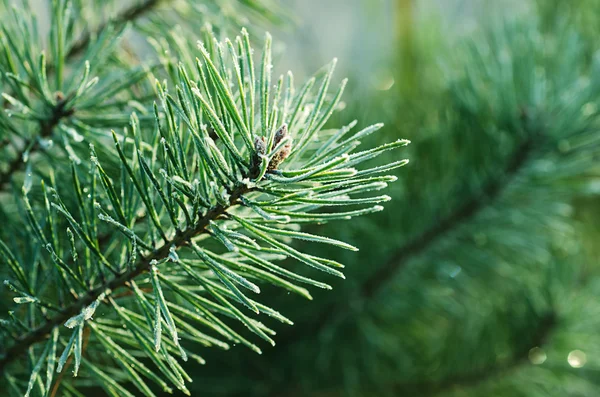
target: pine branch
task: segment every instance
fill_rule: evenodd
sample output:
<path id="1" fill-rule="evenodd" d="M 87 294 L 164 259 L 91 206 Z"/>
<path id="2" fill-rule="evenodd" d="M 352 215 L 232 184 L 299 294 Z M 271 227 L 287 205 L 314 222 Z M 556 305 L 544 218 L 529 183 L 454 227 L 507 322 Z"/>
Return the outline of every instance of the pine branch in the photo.
<path id="1" fill-rule="evenodd" d="M 229 206 L 216 206 L 197 222 L 194 227 L 178 233 L 172 240 L 167 242 L 159 249 L 147 256 L 140 257 L 136 266 L 131 270 L 117 276 L 98 287 L 91 290 L 77 300 L 61 310 L 58 314 L 46 321 L 35 329 L 25 334 L 12 345 L 0 359 L 0 373 L 10 363 L 21 356 L 28 348 L 46 339 L 54 328 L 60 326 L 93 302 L 102 294 L 109 290 L 113 292 L 127 285 L 138 276 L 148 271 L 154 261 L 158 261 L 168 256 L 170 251 L 171 247 L 180 247 L 187 244 L 191 239 L 207 232 L 206 227 L 213 221 L 225 214 L 228 208 L 234 205 L 243 194 L 247 193 L 251 190 L 244 186 L 240 186 L 232 192 L 230 199 Z"/>
<path id="2" fill-rule="evenodd" d="M 61 98 L 51 111 L 50 119 L 40 123 L 38 133 L 24 141 L 22 149 L 16 153 L 15 158 L 9 163 L 8 167 L 4 172 L 0 172 L 0 193 L 5 190 L 13 174 L 22 170 L 24 164 L 23 157 L 28 151 L 30 155 L 40 150 L 38 139 L 49 138 L 62 119 L 73 115 L 75 109 L 64 109 L 65 100 Z M 119 13 L 112 19 L 102 24 L 95 31 L 84 31 L 80 37 L 71 45 L 65 56 L 65 60 L 70 60 L 75 58 L 81 54 L 90 44 L 93 38 L 98 36 L 110 26 L 113 26 L 118 28 L 132 21 L 142 17 L 151 11 L 162 2 L 171 0 L 145 0 L 144 2 L 129 7 Z M 50 74 L 54 71 L 54 65 L 47 65 L 47 73 Z"/>
<path id="3" fill-rule="evenodd" d="M 260 283 L 279 286 L 311 300 L 307 285 L 330 290 L 331 286 L 275 264 L 287 256 L 332 276 L 343 278 L 341 263 L 299 251 L 289 245 L 289 239 L 300 239 L 354 251 L 358 249 L 342 241 L 298 231 L 300 224 L 328 222 L 381 211 L 389 195 L 363 195 L 384 189 L 398 178 L 381 174 L 406 165 L 407 159 L 376 167 L 357 170 L 357 165 L 410 143 L 402 139 L 358 152 L 359 140 L 382 128 L 380 123 L 351 134 L 353 125 L 336 130 L 321 130 L 341 100 L 345 79 L 332 96 L 327 95 L 336 62 L 330 64 L 326 74 L 311 78 L 297 93 L 291 72 L 273 87 L 271 77 L 271 36 L 267 35 L 257 76 L 249 34 L 244 29 L 241 36 L 220 44 L 211 32 L 199 46 L 200 60 L 172 65 L 174 85 L 156 82 L 157 102 L 154 107 L 154 129 L 142 130 L 135 113 L 124 137 L 113 133 L 115 152 L 100 153 L 120 162 L 120 175 L 100 161 L 94 145 L 90 145 L 90 172 L 82 185 L 76 164 L 72 169 L 73 187 L 56 186 L 44 189 L 43 220 L 39 219 L 24 190 L 24 218 L 31 228 L 36 245 L 49 251 L 39 262 L 48 278 L 33 287 L 28 278 L 28 261 L 16 252 L 29 247 L 21 242 L 0 245 L 0 255 L 15 276 L 7 284 L 16 295 L 14 304 L 58 308 L 58 313 L 48 319 L 46 311 L 23 320 L 24 309 L 4 322 L 8 343 L 0 359 L 0 370 L 9 371 L 6 367 L 25 351 L 40 355 L 27 386 L 30 391 L 41 365 L 48 365 L 47 385 L 52 383 L 57 347 L 65 346 L 56 371 L 61 372 L 70 354 L 74 357 L 74 377 L 84 361 L 104 388 L 119 390 L 123 387 L 82 355 L 82 330 L 89 326 L 96 337 L 91 341 L 101 356 L 92 359 L 110 372 L 118 365 L 128 372 L 120 379 L 131 381 L 146 395 L 153 395 L 138 374 L 147 373 L 141 362 L 131 369 L 132 358 L 124 347 L 132 347 L 152 360 L 157 370 L 176 388 L 188 394 L 185 371 L 176 363 L 175 353 L 185 362 L 190 357 L 202 361 L 199 355 L 182 347 L 179 339 L 189 339 L 204 346 L 228 348 L 230 343 L 243 344 L 257 353 L 262 350 L 220 319 L 236 320 L 252 333 L 274 346 L 274 331 L 253 316 L 261 314 L 291 325 L 291 320 L 247 294 L 260 294 Z M 126 238 L 117 250 L 107 248 L 98 221 Z M 112 307 L 111 317 L 91 318 L 106 296 Z M 197 323 L 217 334 L 216 338 L 196 330 Z M 110 294 L 127 285 L 133 294 Z M 67 293 L 76 298 L 69 304 L 62 303 Z M 47 339 L 44 348 L 28 349 Z M 135 225 L 142 215 L 149 224 Z M 105 351 L 114 358 L 106 366 Z M 115 301 L 115 296 L 123 296 L 124 305 Z M 67 343 L 62 337 L 63 332 L 71 333 Z M 341 212 L 334 209 L 346 206 L 352 209 Z M 194 50 L 179 48 L 192 56 Z M 148 271 L 151 276 L 135 279 Z M 60 197 L 63 190 L 73 196 Z M 157 249 L 157 239 L 165 242 Z M 331 207 L 326 213 L 316 210 Z"/>

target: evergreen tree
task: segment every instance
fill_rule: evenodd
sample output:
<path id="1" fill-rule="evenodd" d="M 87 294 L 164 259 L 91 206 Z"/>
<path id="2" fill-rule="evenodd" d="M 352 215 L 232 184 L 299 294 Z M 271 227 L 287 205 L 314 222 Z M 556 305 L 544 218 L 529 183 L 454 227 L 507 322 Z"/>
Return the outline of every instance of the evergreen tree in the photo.
<path id="1" fill-rule="evenodd" d="M 256 299 L 262 288 L 275 286 L 312 300 L 309 288 L 332 289 L 319 272 L 343 279 L 342 263 L 313 254 L 313 245 L 302 250 L 290 243 L 297 240 L 356 251 L 354 245 L 300 230 L 304 226 L 379 212 L 390 197 L 379 192 L 398 178 L 387 173 L 408 163 L 403 159 L 376 166 L 363 163 L 409 143 L 403 139 L 364 149 L 360 142 L 381 128 L 381 123 L 358 130 L 352 125 L 340 128 L 324 128 L 331 115 L 337 110 L 347 80 L 331 90 L 335 60 L 298 87 L 291 75 L 272 77 L 271 37 L 267 34 L 261 51 L 254 51 L 247 29 L 230 41 L 223 33 L 240 24 L 272 22 L 278 17 L 269 1 L 197 2 L 145 0 L 119 10 L 117 2 L 51 1 L 49 34 L 42 34 L 41 18 L 27 1 L 16 5 L 2 2 L 0 70 L 4 111 L 0 115 L 0 220 L 0 259 L 5 280 L 2 303 L 7 313 L 0 325 L 0 365 L 4 392 L 16 396 L 81 396 L 85 388 L 100 387 L 111 396 L 154 395 L 159 391 L 191 393 L 186 385 L 193 380 L 184 362 L 204 363 L 205 348 L 228 349 L 239 344 L 256 353 L 275 342 L 271 320 L 292 325 L 287 317 Z M 146 36 L 154 55 L 143 60 L 135 47 Z M 303 264 L 302 268 L 279 264 L 288 257 Z"/>

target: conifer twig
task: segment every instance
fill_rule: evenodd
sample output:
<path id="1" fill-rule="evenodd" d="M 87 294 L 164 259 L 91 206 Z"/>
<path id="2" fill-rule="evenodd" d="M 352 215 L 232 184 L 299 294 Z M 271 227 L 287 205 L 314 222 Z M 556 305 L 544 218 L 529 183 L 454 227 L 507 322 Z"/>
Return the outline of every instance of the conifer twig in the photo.
<path id="1" fill-rule="evenodd" d="M 198 220 L 195 226 L 177 234 L 173 239 L 148 256 L 141 256 L 136 266 L 131 270 L 116 276 L 100 286 L 90 290 L 76 301 L 64 308 L 56 315 L 33 330 L 26 333 L 7 349 L 4 355 L 0 357 L 0 373 L 9 364 L 17 358 L 31 346 L 44 340 L 56 326 L 60 326 L 73 316 L 77 314 L 84 308 L 96 300 L 100 295 L 108 290 L 114 291 L 126 285 L 138 276 L 148 271 L 153 262 L 168 257 L 171 247 L 180 247 L 187 244 L 190 239 L 206 232 L 206 227 L 214 220 L 225 214 L 226 210 L 237 202 L 242 195 L 251 191 L 247 186 L 241 186 L 232 192 L 228 206 L 219 205 L 207 212 L 205 216 Z"/>
<path id="2" fill-rule="evenodd" d="M 28 150 L 30 154 L 38 151 L 39 147 L 37 139 L 50 137 L 54 129 L 60 122 L 63 118 L 73 114 L 73 109 L 66 111 L 63 109 L 64 101 L 59 101 L 52 111 L 52 115 L 49 120 L 40 123 L 39 132 L 32 137 L 24 141 L 23 148 L 16 153 L 15 157 L 9 164 L 6 170 L 0 173 L 0 192 L 4 191 L 13 174 L 20 171 L 24 163 L 22 158 Z M 70 47 L 66 55 L 67 60 L 72 59 L 80 55 L 89 45 L 92 39 L 104 31 L 110 25 L 119 26 L 139 18 L 145 15 L 152 10 L 162 2 L 171 0 L 146 0 L 143 2 L 132 6 L 122 11 L 112 19 L 102 24 L 94 31 L 86 30 L 81 35 Z M 54 65 L 47 65 L 48 73 L 52 72 Z"/>
<path id="3" fill-rule="evenodd" d="M 101 386 L 125 396 L 131 394 L 112 377 L 115 365 L 127 370 L 125 377 L 146 395 L 154 395 L 142 375 L 168 390 L 169 384 L 190 395 L 185 383 L 191 381 L 176 359 L 205 361 L 178 341 L 185 338 L 202 345 L 226 349 L 237 342 L 260 354 L 261 348 L 225 323 L 232 318 L 272 346 L 275 330 L 253 317 L 263 314 L 289 326 L 293 321 L 247 294 L 261 294 L 260 283 L 281 287 L 310 300 L 312 296 L 304 285 L 329 290 L 332 286 L 276 264 L 287 256 L 328 275 L 344 278 L 342 263 L 296 250 L 288 244 L 290 239 L 306 240 L 355 252 L 357 248 L 340 240 L 298 231 L 298 225 L 352 218 L 381 211 L 390 196 L 376 193 L 398 179 L 394 175 L 380 175 L 409 163 L 405 158 L 379 167 L 357 167 L 386 152 L 407 146 L 409 141 L 400 139 L 361 151 L 359 139 L 382 128 L 381 122 L 352 133 L 355 122 L 331 135 L 323 127 L 339 104 L 347 80 L 343 80 L 332 97 L 328 93 L 336 62 L 329 63 L 326 75 L 317 72 L 297 93 L 291 72 L 272 85 L 271 35 L 266 34 L 260 65 L 256 68 L 249 33 L 243 28 L 238 38 L 221 43 L 210 30 L 198 44 L 182 44 L 180 57 L 186 61 L 198 49 L 202 61 L 180 62 L 172 81 L 155 81 L 154 135 L 146 135 L 135 112 L 129 119 L 130 138 L 111 131 L 116 150 L 97 151 L 91 141 L 89 177 L 81 178 L 74 163 L 72 167 L 72 188 L 42 186 L 43 196 L 39 206 L 28 195 L 30 184 L 24 185 L 22 217 L 31 228 L 36 245 L 49 251 L 38 263 L 47 275 L 40 284 L 31 280 L 29 252 L 28 240 L 0 244 L 0 259 L 10 267 L 15 279 L 7 281 L 15 304 L 52 309 L 52 313 L 42 311 L 42 316 L 19 309 L 9 313 L 10 319 L 2 321 L 0 372 L 28 371 L 21 363 L 24 352 L 34 363 L 25 394 L 32 392 L 42 366 L 47 365 L 45 390 L 51 390 L 55 372 L 61 372 L 72 355 L 74 377 L 84 362 Z M 102 98 L 113 98 L 112 90 L 90 89 L 88 64 L 76 94 L 55 110 L 54 99 L 43 113 L 24 120 L 50 119 L 41 130 L 49 135 L 71 111 L 90 112 L 93 105 L 105 108 Z M 95 335 L 90 341 L 99 350 L 88 354 L 97 364 L 82 356 L 83 331 L 87 325 Z M 151 371 L 128 352 L 130 348 L 149 358 L 165 379 Z M 108 152 L 121 164 L 119 178 L 113 164 L 100 161 Z M 321 132 L 328 141 L 317 150 L 312 143 Z M 197 323 L 217 334 L 216 338 L 195 330 Z M 66 153 L 77 157 L 77 152 L 65 142 Z M 104 303 L 102 317 L 93 318 L 97 308 Z M 114 231 L 112 235 L 102 234 L 104 224 Z M 136 225 L 139 219 L 147 219 L 147 226 Z M 115 298 L 127 296 L 122 307 Z M 135 76 L 142 76 L 143 68 L 135 68 Z M 68 293 L 75 297 L 67 303 L 63 299 Z M 139 321 L 146 313 L 148 321 L 143 326 Z M 73 98 L 91 98 L 78 104 Z M 115 335 L 116 326 L 127 330 Z M 118 125 L 126 125 L 121 113 Z M 16 108 L 19 101 L 9 96 Z M 62 355 L 55 352 L 64 346 Z"/>

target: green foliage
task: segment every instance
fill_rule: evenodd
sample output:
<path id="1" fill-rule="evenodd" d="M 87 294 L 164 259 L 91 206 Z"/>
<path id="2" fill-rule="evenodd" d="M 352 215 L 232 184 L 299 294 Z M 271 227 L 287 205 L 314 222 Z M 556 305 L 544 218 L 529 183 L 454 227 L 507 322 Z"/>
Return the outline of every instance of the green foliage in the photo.
<path id="1" fill-rule="evenodd" d="M 49 41 L 40 41 L 36 16 L 16 8 L 3 10 L 1 74 L 5 112 L 1 114 L 0 217 L 6 226 L 0 233 L 0 262 L 6 280 L 8 317 L 2 320 L 0 334 L 0 364 L 9 395 L 78 396 L 82 387 L 99 386 L 112 396 L 155 395 L 156 390 L 190 392 L 185 384 L 192 381 L 182 362 L 205 363 L 200 347 L 226 349 L 239 344 L 261 354 L 260 339 L 275 346 L 275 332 L 266 317 L 291 326 L 292 321 L 256 298 L 263 287 L 276 286 L 312 300 L 308 287 L 331 289 L 330 284 L 317 280 L 320 271 L 343 279 L 342 263 L 291 246 L 295 239 L 355 251 L 355 246 L 322 235 L 300 231 L 301 226 L 377 212 L 390 197 L 378 193 L 397 177 L 385 174 L 408 163 L 406 159 L 381 166 L 359 166 L 409 142 L 403 139 L 358 151 L 361 141 L 382 127 L 381 123 L 355 132 L 351 126 L 338 129 L 323 128 L 337 109 L 347 80 L 330 93 L 335 61 L 297 88 L 291 72 L 275 80 L 272 75 L 271 38 L 268 33 L 261 53 L 255 52 L 246 29 L 234 40 L 219 41 L 209 26 L 203 28 L 198 45 L 186 22 L 209 10 L 235 24 L 245 20 L 226 13 L 226 8 L 196 7 L 190 2 L 176 2 L 173 13 L 155 14 L 160 1 L 145 1 L 119 13 L 92 33 L 86 30 L 98 5 L 57 0 L 52 2 Z M 158 55 L 151 65 L 137 60 L 119 40 L 129 22 L 147 14 L 149 18 L 138 26 L 138 32 L 160 32 L 164 35 L 153 42 Z M 241 1 L 243 11 L 269 17 L 267 2 Z M 278 263 L 288 257 L 306 266 L 300 270 Z M 184 23 L 173 31 L 166 30 L 173 17 Z M 24 171 L 23 184 L 15 177 Z"/>
<path id="2" fill-rule="evenodd" d="M 2 389 L 15 396 L 77 396 L 96 392 L 113 396 L 178 394 L 265 396 L 594 396 L 598 390 L 598 355 L 597 184 L 600 72 L 594 23 L 598 1 L 531 1 L 527 12 L 502 22 L 485 19 L 468 37 L 453 41 L 439 25 L 418 18 L 400 30 L 399 53 L 389 59 L 395 85 L 377 94 L 350 90 L 350 103 L 340 102 L 347 83 L 334 84 L 335 60 L 298 86 L 292 74 L 272 76 L 271 37 L 260 44 L 251 40 L 264 24 L 282 24 L 288 20 L 271 1 L 227 0 L 203 2 L 155 0 L 137 1 L 124 10 L 119 2 L 51 1 L 48 34 L 32 12 L 0 2 L 0 88 L 4 112 L 0 114 L 0 273 L 6 281 L 1 291 L 0 360 Z M 374 113 L 388 125 L 360 126 L 354 117 Z M 390 197 L 379 192 L 398 179 L 389 189 L 395 200 L 391 211 L 380 212 Z M 410 172 L 401 172 L 405 155 L 415 160 Z M 248 27 L 234 40 L 223 39 L 243 26 Z M 400 135 L 414 142 L 399 155 L 395 149 L 408 143 Z M 353 218 L 350 228 L 330 221 Z M 495 10 L 509 3 L 492 2 Z"/>

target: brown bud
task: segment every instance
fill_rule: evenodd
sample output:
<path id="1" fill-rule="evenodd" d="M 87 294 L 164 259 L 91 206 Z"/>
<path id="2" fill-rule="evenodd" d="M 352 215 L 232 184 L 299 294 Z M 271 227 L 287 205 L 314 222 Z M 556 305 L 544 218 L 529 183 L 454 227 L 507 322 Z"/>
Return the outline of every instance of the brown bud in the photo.
<path id="1" fill-rule="evenodd" d="M 282 139 L 288 135 L 287 126 L 287 124 L 283 124 L 275 133 L 273 147 L 275 147 L 280 143 Z"/>
<path id="2" fill-rule="evenodd" d="M 268 167 L 268 171 L 272 171 L 278 168 L 278 167 L 289 155 L 291 151 L 291 141 L 288 141 L 273 157 L 270 162 Z M 276 147 L 280 144 L 282 140 L 288 136 L 287 125 L 283 124 L 276 132 L 274 138 L 273 146 Z"/>

